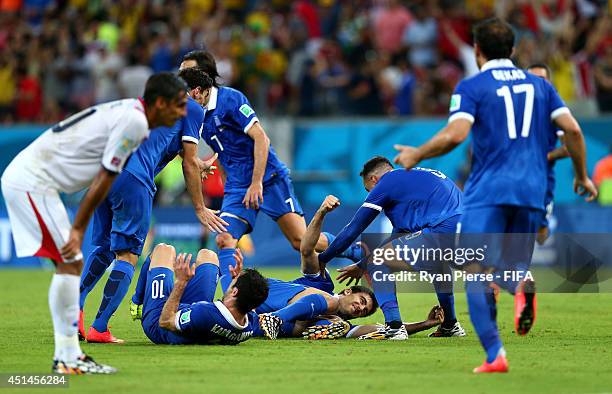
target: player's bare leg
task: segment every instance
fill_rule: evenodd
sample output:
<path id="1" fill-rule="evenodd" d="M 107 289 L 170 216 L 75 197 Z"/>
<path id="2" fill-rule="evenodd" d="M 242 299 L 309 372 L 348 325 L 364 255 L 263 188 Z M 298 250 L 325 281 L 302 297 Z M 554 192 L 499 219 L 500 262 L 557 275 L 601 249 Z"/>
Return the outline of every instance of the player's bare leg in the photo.
<path id="1" fill-rule="evenodd" d="M 198 253 L 196 259 L 195 268 L 199 267 L 200 265 L 207 264 L 212 264 L 218 266 L 219 266 L 219 259 L 217 255 L 214 251 L 207 249 L 201 249 Z"/>
<path id="2" fill-rule="evenodd" d="M 306 231 L 306 223 L 304 217 L 294 213 L 287 213 L 279 218 L 277 221 L 279 227 L 294 249 L 299 251 L 302 238 Z M 319 234 L 315 248 L 320 253 L 328 247 L 328 240 L 323 234 Z"/>
<path id="3" fill-rule="evenodd" d="M 176 252 L 175 248 L 171 245 L 161 243 L 156 245 L 151 255 L 151 260 L 150 269 L 160 267 L 167 268 L 174 271 L 174 263 L 176 259 Z"/>

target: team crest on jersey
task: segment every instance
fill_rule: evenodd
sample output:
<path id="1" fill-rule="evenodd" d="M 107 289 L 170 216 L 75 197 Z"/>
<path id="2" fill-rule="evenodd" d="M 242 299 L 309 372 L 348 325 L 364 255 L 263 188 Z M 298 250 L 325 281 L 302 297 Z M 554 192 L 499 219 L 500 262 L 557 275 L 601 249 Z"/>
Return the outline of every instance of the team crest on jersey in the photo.
<path id="1" fill-rule="evenodd" d="M 244 116 L 248 118 L 249 117 L 253 114 L 254 114 L 254 110 L 247 104 L 243 104 L 239 109 L 239 110 Z"/>
<path id="2" fill-rule="evenodd" d="M 225 128 L 222 124 L 220 119 L 216 114 L 215 116 L 214 114 L 213 119 L 215 126 L 219 132 L 223 132 Z"/>
<path id="3" fill-rule="evenodd" d="M 182 313 L 179 320 L 180 324 L 185 324 L 190 322 L 191 309 L 187 311 Z"/>
<path id="4" fill-rule="evenodd" d="M 450 111 L 451 112 L 458 110 L 460 108 L 461 100 L 461 95 L 457 94 L 454 94 L 451 96 L 449 112 Z"/>

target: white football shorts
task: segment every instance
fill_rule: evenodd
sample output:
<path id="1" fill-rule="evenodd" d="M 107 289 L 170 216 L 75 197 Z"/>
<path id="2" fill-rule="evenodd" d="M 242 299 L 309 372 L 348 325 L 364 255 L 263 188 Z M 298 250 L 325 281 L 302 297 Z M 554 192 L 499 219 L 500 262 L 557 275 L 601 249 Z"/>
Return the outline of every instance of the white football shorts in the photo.
<path id="1" fill-rule="evenodd" d="M 7 208 L 17 255 L 19 257 L 35 256 L 49 258 L 57 263 L 63 261 L 59 251 L 68 239 L 71 228 L 71 224 L 66 210 L 57 192 L 49 191 L 44 193 L 31 191 L 27 192 L 12 187 L 3 182 L 2 191 Z"/>

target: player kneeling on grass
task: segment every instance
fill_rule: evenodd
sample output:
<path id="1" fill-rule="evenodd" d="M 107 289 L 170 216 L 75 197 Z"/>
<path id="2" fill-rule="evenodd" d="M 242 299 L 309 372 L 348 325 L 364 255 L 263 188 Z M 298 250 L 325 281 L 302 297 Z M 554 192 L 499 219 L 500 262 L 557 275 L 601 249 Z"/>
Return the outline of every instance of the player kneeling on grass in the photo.
<path id="1" fill-rule="evenodd" d="M 191 255 L 181 254 L 177 256 L 174 247 L 164 244 L 158 244 L 152 253 L 149 270 L 141 273 L 147 276 L 142 318 L 142 327 L 148 338 L 156 344 L 237 344 L 250 338 L 253 334 L 258 317 L 252 310 L 260 305 L 268 296 L 268 286 L 264 277 L 257 270 L 248 269 L 235 275 L 222 300 L 213 301 L 219 275 L 219 262 L 216 253 L 205 249 L 199 251 L 194 265 L 190 265 Z"/>

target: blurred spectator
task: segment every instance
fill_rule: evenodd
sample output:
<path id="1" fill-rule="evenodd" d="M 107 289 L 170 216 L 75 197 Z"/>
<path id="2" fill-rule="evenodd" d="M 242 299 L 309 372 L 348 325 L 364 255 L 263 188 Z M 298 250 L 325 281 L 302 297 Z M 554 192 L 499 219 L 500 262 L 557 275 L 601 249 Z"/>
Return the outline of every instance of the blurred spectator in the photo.
<path id="1" fill-rule="evenodd" d="M 594 73 L 597 91 L 597 100 L 600 112 L 612 112 L 612 43 L 605 48 L 603 57 L 595 65 L 595 73 Z"/>
<path id="2" fill-rule="evenodd" d="M 15 98 L 16 86 L 14 65 L 14 61 L 4 54 L 0 54 L 0 86 L 3 86 L 0 90 L 0 123 L 12 121 L 13 116 L 13 103 Z"/>
<path id="3" fill-rule="evenodd" d="M 437 55 L 436 48 L 438 27 L 435 18 L 431 15 L 427 15 L 425 8 L 419 5 L 413 8 L 413 13 L 415 18 L 404 31 L 403 42 L 410 50 L 410 63 L 416 67 L 429 67 L 435 65 L 437 60 Z"/>
<path id="4" fill-rule="evenodd" d="M 17 70 L 17 78 L 18 78 L 15 110 L 17 120 L 27 122 L 35 122 L 40 120 L 42 105 L 42 91 L 39 79 L 35 72 L 27 70 L 24 65 Z"/>
<path id="5" fill-rule="evenodd" d="M 374 13 L 374 18 L 375 40 L 377 49 L 389 52 L 394 53 L 400 49 L 402 38 L 406 29 L 413 20 L 411 13 L 397 0 L 386 0 L 384 5 L 381 9 Z"/>
<path id="6" fill-rule="evenodd" d="M 136 53 L 129 53 L 129 61 L 128 65 L 120 70 L 118 76 L 118 85 L 120 93 L 123 98 L 138 97 L 142 96 L 144 92 L 144 88 L 147 80 L 154 71 L 148 66 L 141 63 L 140 56 Z"/>
<path id="7" fill-rule="evenodd" d="M 143 83 L 151 72 L 175 70 L 183 54 L 193 49 L 206 48 L 216 56 L 222 83 L 245 91 L 258 113 L 295 114 L 302 116 L 333 116 L 349 114 L 438 115 L 447 113 L 449 96 L 459 79 L 478 73 L 471 42 L 471 27 L 477 20 L 495 15 L 505 18 L 514 26 L 516 37 L 514 61 L 522 68 L 534 62 L 545 62 L 553 67 L 553 78 L 561 95 L 576 113 L 587 114 L 611 110 L 612 46 L 612 25 L 607 4 L 600 0 L 305 0 L 292 1 L 236 0 L 188 0 L 177 2 L 150 0 L 87 1 L 83 0 L 0 0 L 0 121 L 38 121 L 50 123 L 97 102 L 142 94 Z"/>
<path id="8" fill-rule="evenodd" d="M 117 83 L 117 75 L 124 65 L 123 58 L 115 52 L 111 52 L 105 43 L 99 42 L 95 44 L 97 49 L 91 52 L 88 61 L 90 63 L 95 82 L 95 102 L 100 103 L 114 100 L 120 97 L 119 89 Z"/>

